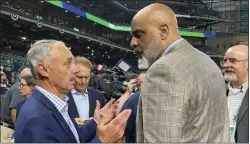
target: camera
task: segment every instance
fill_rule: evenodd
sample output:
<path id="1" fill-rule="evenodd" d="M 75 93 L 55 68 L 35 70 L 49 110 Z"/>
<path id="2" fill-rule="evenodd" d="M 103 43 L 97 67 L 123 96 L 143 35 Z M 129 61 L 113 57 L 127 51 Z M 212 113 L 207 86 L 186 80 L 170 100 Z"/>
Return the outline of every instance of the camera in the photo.
<path id="1" fill-rule="evenodd" d="M 114 98 L 118 99 L 126 90 L 127 85 L 123 82 L 126 81 L 128 82 L 130 79 L 134 79 L 139 75 L 137 74 L 127 70 L 129 70 L 130 66 L 126 65 L 126 64 L 124 60 L 120 60 L 116 66 L 112 68 L 106 68 L 102 66 L 97 66 L 97 68 L 92 72 L 90 82 L 90 86 L 94 87 L 94 88 L 99 90 L 108 98 Z M 102 67 L 102 69 L 99 68 Z"/>

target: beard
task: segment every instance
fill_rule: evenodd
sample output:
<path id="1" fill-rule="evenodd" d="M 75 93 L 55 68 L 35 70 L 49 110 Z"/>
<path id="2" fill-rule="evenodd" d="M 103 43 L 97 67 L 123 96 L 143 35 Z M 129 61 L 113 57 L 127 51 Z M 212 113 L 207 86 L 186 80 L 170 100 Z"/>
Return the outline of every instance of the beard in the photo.
<path id="1" fill-rule="evenodd" d="M 158 37 L 154 37 L 149 43 L 146 49 L 144 50 L 143 55 L 147 61 L 148 62 L 148 66 L 152 65 L 159 57 L 161 55 L 161 51 L 158 46 L 159 42 L 160 44 L 160 39 Z"/>
<path id="2" fill-rule="evenodd" d="M 236 74 L 235 74 L 231 72 L 226 72 L 225 71 L 224 76 L 225 81 L 232 83 L 236 83 L 238 80 Z"/>
<path id="3" fill-rule="evenodd" d="M 142 56 L 141 54 L 141 58 L 138 59 L 138 68 L 141 69 L 148 69 L 149 66 L 148 61 L 143 54 Z"/>

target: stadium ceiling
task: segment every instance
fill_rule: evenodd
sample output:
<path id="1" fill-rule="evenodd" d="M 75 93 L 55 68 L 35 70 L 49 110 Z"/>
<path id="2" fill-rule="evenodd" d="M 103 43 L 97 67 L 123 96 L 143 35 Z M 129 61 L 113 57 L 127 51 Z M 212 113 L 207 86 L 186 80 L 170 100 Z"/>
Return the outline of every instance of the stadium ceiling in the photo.
<path id="1" fill-rule="evenodd" d="M 114 22 L 121 22 L 127 25 L 130 24 L 131 21 L 136 12 L 143 8 L 144 7 L 149 5 L 153 3 L 162 3 L 167 5 L 172 8 L 175 12 L 178 18 L 179 19 L 186 18 L 199 20 L 200 21 L 198 24 L 196 20 L 196 24 L 205 26 L 207 23 L 220 22 L 225 22 L 226 20 L 218 18 L 218 14 L 216 11 L 210 10 L 208 8 L 207 4 L 205 3 L 201 0 L 110 0 L 106 1 L 100 0 L 64 0 L 63 2 L 73 5 L 87 12 L 109 21 Z M 201 13 L 199 13 L 200 9 L 206 9 L 208 12 L 205 11 Z M 186 12 L 189 11 L 190 13 Z M 205 14 L 206 16 L 203 15 Z M 183 23 L 178 23 L 181 24 Z"/>
<path id="2" fill-rule="evenodd" d="M 68 2 L 59 1 L 51 0 L 46 0 L 46 2 L 47 2 L 58 7 L 62 8 L 75 14 L 82 17 L 92 21 L 109 28 L 113 30 L 120 31 L 127 31 L 129 32 L 131 28 L 127 25 L 128 26 L 120 25 L 114 25 L 114 24 L 103 19 L 93 15 L 80 9 L 73 5 Z M 186 31 L 181 29 L 180 32 L 182 36 L 186 36 L 201 37 L 215 37 L 215 35 L 211 34 L 195 32 Z M 192 24 L 198 26 L 200 25 L 196 25 L 200 22 L 198 21 L 199 19 L 201 22 L 206 21 L 210 22 L 208 21 L 214 20 L 209 18 L 203 18 L 198 16 L 194 16 L 197 18 L 193 20 L 197 20 Z M 186 19 L 188 19 L 185 21 L 188 21 L 190 18 L 191 20 L 193 16 L 185 15 L 179 15 L 178 13 L 177 17 L 181 17 L 180 16 Z M 183 23 L 187 24 L 187 22 L 186 22 Z"/>
<path id="3" fill-rule="evenodd" d="M 39 27 L 35 24 L 24 20 L 19 19 L 15 21 L 16 20 L 11 20 L 11 17 L 4 15 L 0 15 L 0 27 L 4 27 L 0 29 L 0 36 L 3 36 L 4 39 L 6 39 L 23 42 L 27 44 L 28 45 L 34 43 L 34 41 L 41 39 L 53 39 L 60 40 L 64 42 L 65 42 L 66 46 L 71 48 L 72 53 L 76 56 L 81 55 L 93 60 L 98 64 L 102 64 L 103 63 L 107 64 L 114 65 L 122 58 L 128 62 L 133 66 L 137 66 L 137 58 L 136 54 L 123 50 L 115 48 L 110 48 L 109 46 L 105 45 L 101 45 L 98 43 L 93 41 L 89 41 L 86 39 L 80 38 L 82 39 L 78 39 L 71 35 L 66 34 L 62 34 L 58 31 L 44 26 L 43 27 Z"/>

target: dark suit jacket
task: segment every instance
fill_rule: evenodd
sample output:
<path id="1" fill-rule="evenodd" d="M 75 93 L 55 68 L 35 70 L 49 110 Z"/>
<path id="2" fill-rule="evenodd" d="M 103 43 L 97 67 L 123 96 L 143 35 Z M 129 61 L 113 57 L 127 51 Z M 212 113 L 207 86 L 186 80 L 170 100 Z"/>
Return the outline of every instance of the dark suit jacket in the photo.
<path id="1" fill-rule="evenodd" d="M 242 102 L 242 104 L 239 111 L 236 124 L 236 128 L 235 139 L 236 143 L 249 143 L 249 89 L 248 89 L 244 98 Z"/>
<path id="2" fill-rule="evenodd" d="M 93 117 L 94 116 L 94 112 L 96 107 L 96 100 L 99 100 L 101 107 L 101 108 L 105 105 L 106 101 L 106 100 L 103 94 L 98 91 L 98 90 L 91 88 L 87 88 L 88 92 L 89 100 L 89 117 Z M 78 118 L 79 116 L 78 110 L 77 109 L 76 104 L 73 97 L 71 92 L 67 95 L 69 98 L 69 102 L 68 100 L 69 106 L 68 113 L 74 118 Z"/>
<path id="3" fill-rule="evenodd" d="M 124 135 L 125 137 L 125 142 L 128 143 L 136 143 L 136 121 L 137 107 L 140 95 L 140 92 L 139 91 L 137 92 L 132 95 L 131 96 L 123 105 L 121 109 L 121 112 L 126 109 L 131 109 L 132 111 L 132 113 L 129 118 L 127 122 L 127 124 Z"/>
<path id="4" fill-rule="evenodd" d="M 15 142 L 20 143 L 75 143 L 77 142 L 70 128 L 66 122 L 63 117 L 51 101 L 42 94 L 42 93 L 35 89 L 31 97 L 27 99 L 21 109 L 16 123 L 15 132 Z M 100 143 L 100 140 L 96 138 L 96 128 L 97 126 L 95 121 L 93 119 L 80 128 L 79 129 L 77 125 L 73 119 L 71 118 L 74 124 L 79 135 L 80 142 L 83 143 L 91 142 Z"/>

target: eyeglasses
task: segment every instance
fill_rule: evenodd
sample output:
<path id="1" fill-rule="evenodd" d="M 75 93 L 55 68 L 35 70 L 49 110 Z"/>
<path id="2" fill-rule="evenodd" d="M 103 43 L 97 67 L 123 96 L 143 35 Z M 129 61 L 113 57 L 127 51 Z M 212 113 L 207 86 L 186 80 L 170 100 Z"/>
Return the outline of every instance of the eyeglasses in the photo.
<path id="1" fill-rule="evenodd" d="M 224 66 L 228 61 L 230 64 L 234 64 L 233 65 L 240 62 L 248 60 L 249 59 L 238 60 L 234 58 L 227 58 L 229 59 L 225 59 L 221 60 L 220 64 L 222 65 L 220 66 Z"/>
<path id="2" fill-rule="evenodd" d="M 19 87 L 21 88 L 29 85 L 27 84 L 23 84 L 21 83 Z"/>

